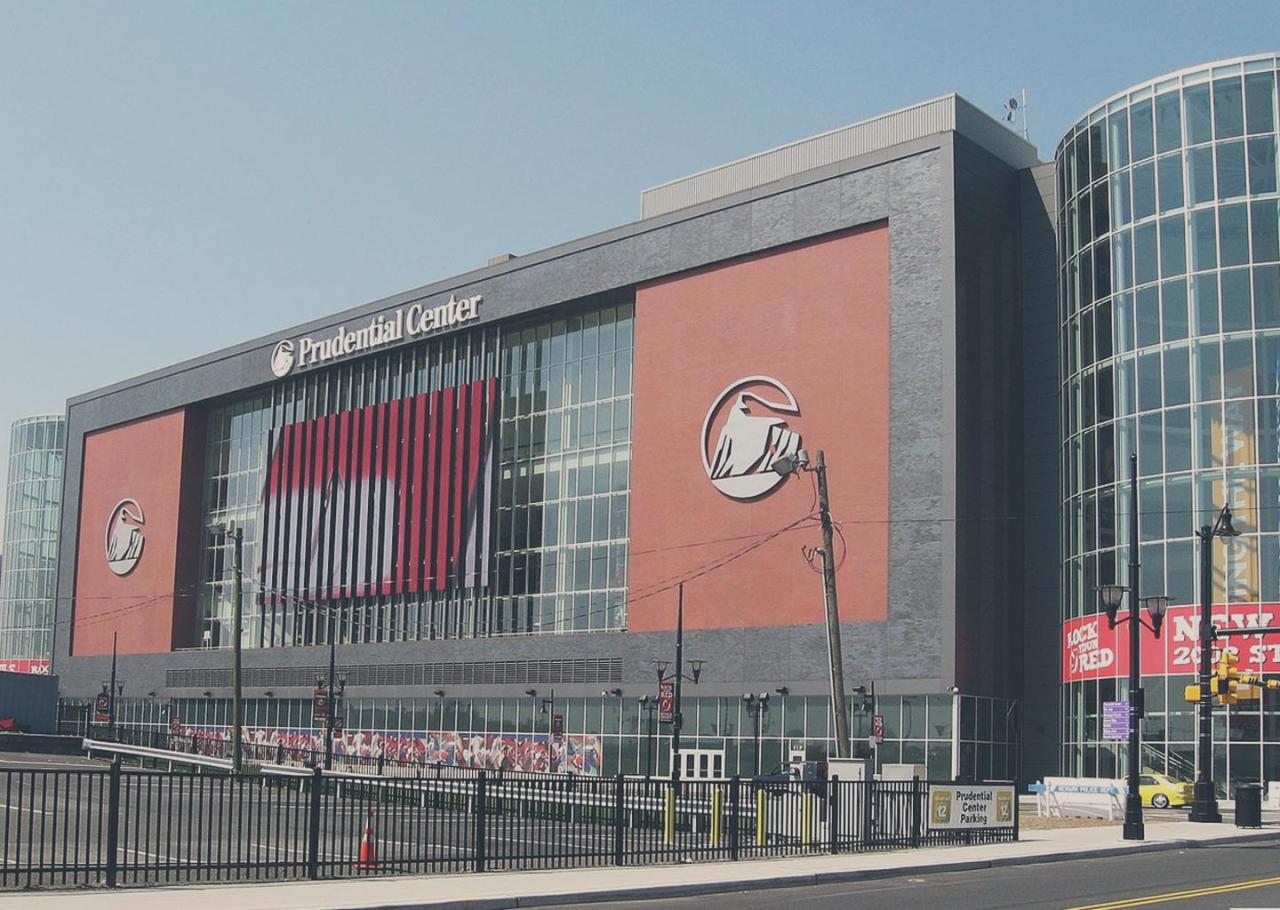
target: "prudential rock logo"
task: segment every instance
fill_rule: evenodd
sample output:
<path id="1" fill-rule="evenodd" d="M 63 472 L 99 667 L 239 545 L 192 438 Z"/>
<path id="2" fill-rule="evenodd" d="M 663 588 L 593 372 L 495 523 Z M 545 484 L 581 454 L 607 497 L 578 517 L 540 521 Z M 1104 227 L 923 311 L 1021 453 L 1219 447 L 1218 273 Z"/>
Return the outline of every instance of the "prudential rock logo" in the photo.
<path id="1" fill-rule="evenodd" d="M 141 506 L 135 499 L 127 498 L 120 501 L 112 510 L 107 522 L 105 538 L 105 554 L 109 569 L 118 576 L 125 576 L 135 568 L 142 555 L 145 543 L 143 528 L 145 517 Z"/>
<path id="2" fill-rule="evenodd" d="M 701 437 L 703 465 L 709 479 L 720 493 L 735 499 L 748 500 L 767 494 L 785 479 L 770 468 L 778 458 L 797 454 L 801 447 L 801 434 L 788 428 L 789 418 L 800 414 L 797 399 L 782 382 L 769 376 L 753 375 L 734 381 L 715 399 L 704 419 Z"/>

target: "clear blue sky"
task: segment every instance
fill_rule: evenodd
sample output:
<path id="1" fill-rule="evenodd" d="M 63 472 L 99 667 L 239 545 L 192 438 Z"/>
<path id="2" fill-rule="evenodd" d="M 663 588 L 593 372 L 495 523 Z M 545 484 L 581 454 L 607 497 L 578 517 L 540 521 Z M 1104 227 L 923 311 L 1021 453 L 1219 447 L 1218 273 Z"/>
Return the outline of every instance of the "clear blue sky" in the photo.
<path id="1" fill-rule="evenodd" d="M 0 0 L 0 425 L 0 459 L 7 459 L 8 424 L 26 414 L 62 410 L 67 397 L 191 356 L 482 265 L 493 253 L 526 252 L 636 219 L 643 187 L 953 90 L 994 114 L 1017 88 L 1029 90 L 1031 138 L 1048 158 L 1063 129 L 1095 102 L 1135 82 L 1187 65 L 1280 47 L 1280 3 L 806 2 L 351 3 L 295 2 L 36 3 Z"/>

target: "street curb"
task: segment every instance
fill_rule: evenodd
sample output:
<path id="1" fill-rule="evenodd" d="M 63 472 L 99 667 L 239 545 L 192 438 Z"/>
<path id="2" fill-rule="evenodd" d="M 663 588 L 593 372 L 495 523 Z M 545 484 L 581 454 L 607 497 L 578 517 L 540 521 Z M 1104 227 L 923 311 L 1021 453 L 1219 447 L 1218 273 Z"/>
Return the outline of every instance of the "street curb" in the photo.
<path id="1" fill-rule="evenodd" d="M 653 900 L 864 881 L 871 881 L 905 875 L 926 875 L 1110 857 L 1130 854 L 1235 845 L 1243 843 L 1280 840 L 1280 830 L 1273 829 L 1252 834 L 1235 835 L 1207 840 L 1179 838 L 1131 846 L 1117 846 L 1070 852 L 1052 853 L 985 860 L 961 860 L 881 869 L 837 871 L 782 875 L 764 879 L 741 879 L 674 885 L 657 885 L 619 890 L 598 889 L 570 893 L 385 904 L 362 906 L 360 910 L 500 910 L 609 902 Z"/>

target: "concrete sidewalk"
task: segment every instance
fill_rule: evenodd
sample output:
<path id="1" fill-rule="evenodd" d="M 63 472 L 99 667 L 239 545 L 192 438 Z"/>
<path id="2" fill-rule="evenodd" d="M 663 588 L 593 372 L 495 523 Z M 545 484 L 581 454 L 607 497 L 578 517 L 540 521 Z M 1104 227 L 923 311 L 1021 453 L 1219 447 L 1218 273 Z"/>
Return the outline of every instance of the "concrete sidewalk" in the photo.
<path id="1" fill-rule="evenodd" d="M 749 861 L 531 872 L 373 877 L 355 879 L 259 884 L 214 884 L 194 886 L 27 892 L 0 895 L 0 908 L 31 910 L 183 910 L 318 910 L 322 908 L 479 910 L 686 896 L 887 877 L 899 874 L 923 874 L 1106 856 L 1139 851 L 1168 850 L 1254 840 L 1280 839 L 1280 824 L 1247 831 L 1229 824 L 1209 825 L 1178 821 L 1147 823 L 1145 842 L 1123 842 L 1120 826 L 1024 831 L 1021 842 Z"/>

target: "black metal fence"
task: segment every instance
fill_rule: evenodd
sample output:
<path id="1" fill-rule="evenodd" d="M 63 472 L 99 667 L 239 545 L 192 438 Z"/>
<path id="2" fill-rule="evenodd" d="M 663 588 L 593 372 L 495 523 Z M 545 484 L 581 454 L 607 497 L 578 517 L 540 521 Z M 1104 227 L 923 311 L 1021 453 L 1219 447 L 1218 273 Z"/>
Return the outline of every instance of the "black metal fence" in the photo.
<path id="1" fill-rule="evenodd" d="M 764 783 L 738 779 L 673 783 L 666 779 L 565 777 L 501 778 L 482 772 L 455 778 L 329 774 L 317 769 L 301 774 L 225 774 L 124 768 L 118 758 L 107 770 L 0 770 L 0 790 L 5 802 L 0 887 L 15 888 L 347 877 L 363 875 L 564 868 L 734 859 L 912 847 L 946 843 L 1017 839 L 1017 817 L 1011 827 L 966 831 L 932 830 L 927 823 L 929 788 L 925 782 L 848 781 Z"/>

